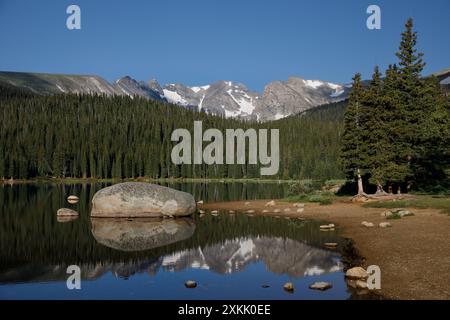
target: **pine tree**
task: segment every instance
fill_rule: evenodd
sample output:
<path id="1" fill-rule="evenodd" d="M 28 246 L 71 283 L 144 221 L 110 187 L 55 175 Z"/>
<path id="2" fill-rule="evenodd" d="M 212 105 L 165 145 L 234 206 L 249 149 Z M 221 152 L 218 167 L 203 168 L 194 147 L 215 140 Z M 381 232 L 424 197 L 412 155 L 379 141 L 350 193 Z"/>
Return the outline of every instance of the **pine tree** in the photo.
<path id="1" fill-rule="evenodd" d="M 352 90 L 350 94 L 347 108 L 344 119 L 344 129 L 342 137 L 342 146 L 340 158 L 346 175 L 348 179 L 352 180 L 356 178 L 358 185 L 358 195 L 361 196 L 365 194 L 363 189 L 362 176 L 366 163 L 366 156 L 363 151 L 366 147 L 363 140 L 364 134 L 364 129 L 362 121 L 363 106 L 362 104 L 364 93 L 361 83 L 361 76 L 358 72 L 353 78 Z"/>
<path id="2" fill-rule="evenodd" d="M 387 177 L 390 175 L 389 170 L 389 163 L 392 159 L 386 132 L 386 126 L 390 116 L 387 111 L 383 102 L 383 88 L 380 71 L 376 65 L 370 84 L 363 97 L 362 107 L 363 111 L 362 116 L 364 120 L 362 121 L 363 129 L 362 138 L 364 142 L 366 155 L 365 160 L 365 164 L 370 175 L 369 181 L 377 186 L 377 194 L 384 194 L 383 186 L 387 181 Z"/>

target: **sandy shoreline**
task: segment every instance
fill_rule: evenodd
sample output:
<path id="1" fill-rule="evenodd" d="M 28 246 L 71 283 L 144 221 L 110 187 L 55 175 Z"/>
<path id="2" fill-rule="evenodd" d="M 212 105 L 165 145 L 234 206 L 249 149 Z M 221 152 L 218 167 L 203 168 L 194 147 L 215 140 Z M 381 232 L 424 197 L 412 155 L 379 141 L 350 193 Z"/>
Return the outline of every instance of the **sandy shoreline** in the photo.
<path id="1" fill-rule="evenodd" d="M 297 213 L 293 203 L 281 202 L 276 201 L 276 207 L 264 207 L 269 200 L 255 200 L 253 201 L 240 201 L 200 204 L 199 209 L 214 210 L 233 210 L 239 212 L 254 210 L 254 214 L 263 215 L 298 217 L 330 221 L 342 230 L 342 236 L 353 239 L 359 252 L 365 259 L 363 267 L 370 265 L 378 265 L 381 269 L 381 289 L 378 293 L 389 299 L 450 299 L 450 217 L 434 209 L 416 209 L 408 208 L 416 215 L 396 220 L 387 220 L 380 214 L 387 209 L 373 208 L 365 208 L 358 204 L 343 202 L 336 202 L 331 205 L 322 206 L 315 203 L 306 203 L 304 212 Z M 367 228 L 361 225 L 362 220 L 375 223 L 375 228 Z M 389 228 L 379 228 L 378 223 L 388 221 L 393 225 Z M 280 209 L 281 212 L 274 213 L 274 209 Z M 291 211 L 285 212 L 286 207 Z M 263 213 L 263 210 L 271 211 Z"/>

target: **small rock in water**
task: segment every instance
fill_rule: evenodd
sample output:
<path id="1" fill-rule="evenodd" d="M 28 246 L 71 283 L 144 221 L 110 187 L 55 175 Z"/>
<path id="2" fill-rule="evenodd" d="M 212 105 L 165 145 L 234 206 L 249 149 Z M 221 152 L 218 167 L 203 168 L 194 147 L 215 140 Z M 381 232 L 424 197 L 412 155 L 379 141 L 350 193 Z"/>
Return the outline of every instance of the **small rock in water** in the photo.
<path id="1" fill-rule="evenodd" d="M 247 206 L 250 205 L 250 202 L 245 202 L 246 207 Z"/>
<path id="2" fill-rule="evenodd" d="M 203 204 L 204 202 L 205 201 L 201 200 L 196 203 L 198 204 Z"/>
<path id="3" fill-rule="evenodd" d="M 285 208 L 284 211 L 286 212 L 290 212 L 291 211 L 290 208 Z"/>
<path id="4" fill-rule="evenodd" d="M 338 244 L 336 243 L 324 243 L 324 246 L 331 248 L 336 248 Z"/>
<path id="5" fill-rule="evenodd" d="M 285 283 L 283 287 L 285 291 L 292 293 L 294 291 L 294 287 L 293 283 L 289 282 L 288 282 L 286 283 Z"/>
<path id="6" fill-rule="evenodd" d="M 189 280 L 185 282 L 185 287 L 188 288 L 195 288 L 197 287 L 197 283 L 196 282 L 192 280 Z"/>
<path id="7" fill-rule="evenodd" d="M 79 198 L 78 197 L 74 195 L 70 195 L 67 199 L 68 203 L 73 204 L 75 204 L 79 202 Z"/>
<path id="8" fill-rule="evenodd" d="M 299 208 L 298 210 L 297 208 L 297 213 L 301 213 L 304 212 L 304 208 Z"/>
<path id="9" fill-rule="evenodd" d="M 332 284 L 327 282 L 315 282 L 309 286 L 309 288 L 315 290 L 319 290 L 324 291 L 329 289 L 332 288 Z"/>
<path id="10" fill-rule="evenodd" d="M 381 222 L 379 225 L 380 228 L 392 227 L 391 223 L 387 222 Z"/>
<path id="11" fill-rule="evenodd" d="M 72 217 L 80 215 L 75 211 L 71 209 L 66 208 L 62 208 L 57 210 L 57 216 L 62 217 Z"/>
<path id="12" fill-rule="evenodd" d="M 264 205 L 267 207 L 275 206 L 276 204 L 277 203 L 273 200 L 268 202 Z"/>
<path id="13" fill-rule="evenodd" d="M 199 210 L 200 215 L 201 214 L 204 214 L 206 212 L 203 210 Z"/>
<path id="14" fill-rule="evenodd" d="M 280 209 L 276 209 L 275 208 L 274 213 L 278 213 L 282 211 Z"/>
<path id="15" fill-rule="evenodd" d="M 334 229 L 335 225 L 333 224 L 330 224 L 326 225 L 320 225 L 320 227 L 318 228 L 323 229 Z"/>
<path id="16" fill-rule="evenodd" d="M 369 228 L 374 227 L 374 224 L 370 222 L 365 221 L 364 220 L 361 224 L 365 227 Z"/>
<path id="17" fill-rule="evenodd" d="M 217 214 L 218 212 L 218 210 L 213 210 L 212 209 L 211 214 Z"/>
<path id="18" fill-rule="evenodd" d="M 234 214 L 236 212 L 233 210 L 229 210 L 230 215 L 231 214 Z"/>
<path id="19" fill-rule="evenodd" d="M 357 280 L 365 280 L 368 278 L 368 274 L 364 268 L 360 267 L 353 267 L 355 268 L 348 269 L 346 272 L 345 277 L 350 279 Z"/>
<path id="20" fill-rule="evenodd" d="M 303 203 L 294 203 L 294 207 L 303 208 L 305 207 L 305 204 Z"/>
<path id="21" fill-rule="evenodd" d="M 202 213 L 198 216 L 201 218 L 202 218 L 206 215 L 203 213 Z"/>
<path id="22" fill-rule="evenodd" d="M 260 287 L 265 288 L 269 288 L 270 286 L 271 285 L 264 284 Z"/>
<path id="23" fill-rule="evenodd" d="M 270 210 L 264 210 L 261 212 L 266 213 L 270 212 L 268 211 Z"/>
<path id="24" fill-rule="evenodd" d="M 246 212 L 250 214 L 256 213 L 255 212 L 255 210 L 247 210 Z"/>

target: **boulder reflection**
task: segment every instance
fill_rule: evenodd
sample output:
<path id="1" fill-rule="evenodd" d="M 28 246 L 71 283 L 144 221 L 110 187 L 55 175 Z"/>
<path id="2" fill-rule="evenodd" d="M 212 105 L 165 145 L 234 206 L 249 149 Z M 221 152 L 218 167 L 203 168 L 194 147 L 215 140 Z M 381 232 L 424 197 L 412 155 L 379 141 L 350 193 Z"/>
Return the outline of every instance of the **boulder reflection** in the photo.
<path id="1" fill-rule="evenodd" d="M 91 232 L 97 242 L 105 246 L 122 251 L 140 251 L 152 249 L 160 247 L 190 238 L 194 234 L 195 228 L 195 224 L 193 220 L 189 218 L 167 219 L 148 218 L 126 219 L 91 218 Z"/>

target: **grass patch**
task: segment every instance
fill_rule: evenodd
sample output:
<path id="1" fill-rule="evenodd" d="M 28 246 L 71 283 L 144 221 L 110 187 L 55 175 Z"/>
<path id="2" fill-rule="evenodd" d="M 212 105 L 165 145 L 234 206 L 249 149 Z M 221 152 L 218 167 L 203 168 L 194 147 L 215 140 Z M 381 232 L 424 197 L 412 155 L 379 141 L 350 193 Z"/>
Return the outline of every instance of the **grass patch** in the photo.
<path id="1" fill-rule="evenodd" d="M 363 207 L 370 208 L 385 208 L 389 209 L 398 208 L 411 208 L 426 209 L 428 208 L 441 210 L 441 212 L 450 215 L 450 197 L 434 196 L 416 196 L 416 198 L 412 199 L 397 201 L 386 201 L 370 202 L 363 205 Z"/>
<path id="2" fill-rule="evenodd" d="M 283 201 L 290 202 L 301 202 L 318 203 L 321 205 L 329 205 L 333 203 L 333 199 L 336 197 L 333 193 L 327 192 L 320 192 L 322 193 L 303 194 L 292 196 L 286 197 L 288 198 L 283 199 Z"/>

